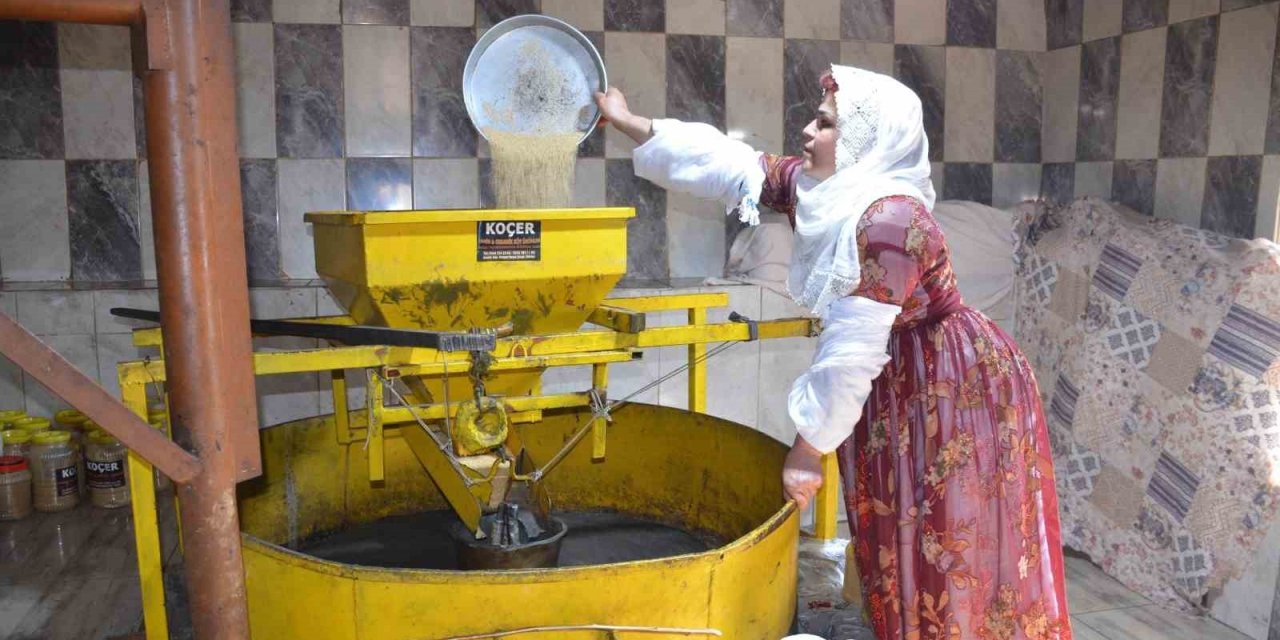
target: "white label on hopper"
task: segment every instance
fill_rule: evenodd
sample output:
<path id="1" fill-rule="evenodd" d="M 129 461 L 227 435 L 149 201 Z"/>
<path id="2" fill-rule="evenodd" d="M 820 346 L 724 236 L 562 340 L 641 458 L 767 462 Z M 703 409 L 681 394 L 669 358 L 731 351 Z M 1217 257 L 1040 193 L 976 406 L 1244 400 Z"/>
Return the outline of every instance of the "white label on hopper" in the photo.
<path id="1" fill-rule="evenodd" d="M 477 223 L 477 260 L 482 262 L 489 261 L 541 261 L 541 221 L 482 221 Z"/>

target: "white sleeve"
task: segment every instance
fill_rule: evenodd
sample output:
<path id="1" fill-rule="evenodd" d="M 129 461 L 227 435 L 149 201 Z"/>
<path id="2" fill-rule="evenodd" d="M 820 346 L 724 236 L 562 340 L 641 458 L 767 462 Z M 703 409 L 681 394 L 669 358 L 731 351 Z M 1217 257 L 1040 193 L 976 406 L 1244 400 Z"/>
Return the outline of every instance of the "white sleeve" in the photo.
<path id="1" fill-rule="evenodd" d="M 893 323 L 902 309 L 898 306 L 879 302 L 859 296 L 847 296 L 832 302 L 811 367 L 795 381 L 789 395 L 788 412 L 800 435 L 813 446 L 824 453 L 832 452 L 851 435 L 871 390 L 871 384 L 889 360 L 886 350 Z"/>
<path id="2" fill-rule="evenodd" d="M 635 174 L 669 190 L 683 192 L 704 199 L 719 201 L 726 207 L 726 215 L 738 210 L 740 220 L 752 225 L 759 224 L 758 202 L 766 175 L 760 165 L 760 154 L 744 143 L 730 138 L 712 126 L 700 123 L 688 123 L 673 119 L 662 119 L 653 121 L 653 136 L 632 152 Z"/>

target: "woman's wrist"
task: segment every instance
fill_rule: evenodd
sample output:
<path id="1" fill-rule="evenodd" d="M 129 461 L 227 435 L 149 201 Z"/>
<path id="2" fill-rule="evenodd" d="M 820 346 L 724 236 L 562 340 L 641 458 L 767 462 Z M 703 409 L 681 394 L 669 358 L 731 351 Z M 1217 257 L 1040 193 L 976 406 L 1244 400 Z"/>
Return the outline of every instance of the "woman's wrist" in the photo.
<path id="1" fill-rule="evenodd" d="M 631 138 L 638 144 L 642 144 L 648 140 L 651 136 L 653 123 L 651 119 L 629 113 L 626 117 L 614 121 L 614 124 L 617 129 Z"/>
<path id="2" fill-rule="evenodd" d="M 797 434 L 792 449 L 798 453 L 802 453 L 814 457 L 821 458 L 824 454 L 805 439 L 799 434 Z"/>

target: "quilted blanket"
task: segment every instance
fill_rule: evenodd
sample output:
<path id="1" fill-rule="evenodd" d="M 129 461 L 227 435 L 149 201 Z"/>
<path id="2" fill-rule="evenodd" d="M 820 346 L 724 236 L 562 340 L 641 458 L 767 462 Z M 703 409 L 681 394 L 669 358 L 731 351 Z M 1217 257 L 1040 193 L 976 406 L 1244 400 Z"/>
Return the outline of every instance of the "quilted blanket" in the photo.
<path id="1" fill-rule="evenodd" d="M 1213 592 L 1242 571 L 1261 542 L 1280 505 L 1280 250 L 1275 243 L 1234 239 L 1143 216 L 1098 200 L 1085 199 L 1060 208 L 1028 203 L 1019 208 L 1017 340 L 1034 365 L 1052 435 L 1065 545 L 1084 553 L 1127 586 L 1159 602 L 1193 610 L 1207 608 Z"/>

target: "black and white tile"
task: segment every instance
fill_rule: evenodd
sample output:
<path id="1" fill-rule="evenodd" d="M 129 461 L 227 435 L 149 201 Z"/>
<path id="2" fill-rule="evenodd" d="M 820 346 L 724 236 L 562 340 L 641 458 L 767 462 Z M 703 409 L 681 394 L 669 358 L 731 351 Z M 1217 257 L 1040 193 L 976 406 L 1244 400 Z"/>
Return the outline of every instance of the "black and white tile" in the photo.
<path id="1" fill-rule="evenodd" d="M 666 117 L 710 124 L 723 131 L 726 125 L 725 106 L 725 61 L 726 51 L 725 38 L 717 36 L 693 35 L 668 35 L 666 46 L 666 94 Z"/>
<path id="2" fill-rule="evenodd" d="M 342 53 L 342 27 L 334 25 L 292 24 L 276 24 L 274 30 L 277 151 L 282 158 L 338 158 L 344 155 L 344 127 Z"/>
<path id="3" fill-rule="evenodd" d="M 839 43 L 831 41 L 790 39 L 785 42 L 784 59 L 784 102 L 785 108 L 783 125 L 785 138 L 784 152 L 797 155 L 802 152 L 803 142 L 802 130 L 812 119 L 822 99 L 822 91 L 819 81 L 821 74 L 829 69 L 831 62 L 840 59 Z"/>
<path id="4" fill-rule="evenodd" d="M 910 45 L 896 45 L 895 50 L 895 75 L 902 83 L 916 92 L 922 102 L 924 126 L 930 145 L 929 154 L 931 160 L 938 161 L 943 159 L 944 143 L 947 67 L 946 50 L 941 47 Z"/>
<path id="5" fill-rule="evenodd" d="M 476 157 L 478 136 L 467 115 L 462 92 L 462 74 L 466 59 L 477 38 L 473 29 L 447 27 L 413 27 L 410 36 L 410 76 L 413 96 L 412 117 L 413 155 L 417 157 Z"/>
<path id="6" fill-rule="evenodd" d="M 240 163 L 240 171 L 246 254 L 248 275 L 251 281 L 280 280 L 280 248 L 278 228 L 278 179 L 275 159 L 243 159 Z"/>
<path id="7" fill-rule="evenodd" d="M 1160 157 L 1187 157 L 1207 155 L 1210 113 L 1217 47 L 1218 20 L 1216 16 L 1171 25 L 1168 33 L 1161 126 Z"/>
<path id="8" fill-rule="evenodd" d="M 142 280 L 141 244 L 139 227 L 137 163 L 133 161 L 111 160 L 68 160 L 66 164 L 66 176 L 72 280 L 87 282 L 113 282 Z"/>
<path id="9" fill-rule="evenodd" d="M 55 23 L 0 21 L 0 157 L 7 159 L 60 159 L 64 158 L 63 108 L 58 60 L 58 43 Z"/>
<path id="10" fill-rule="evenodd" d="M 779 38 L 783 36 L 783 0 L 726 0 L 726 30 L 728 36 L 745 36 Z"/>
<path id="11" fill-rule="evenodd" d="M 1119 160 L 1114 163 L 1111 200 L 1115 201 L 1143 214 L 1150 216 L 1154 214 L 1154 201 L 1156 184 L 1157 160 Z"/>
<path id="12" fill-rule="evenodd" d="M 347 207 L 353 210 L 363 211 L 406 210 L 413 208 L 413 173 L 412 160 L 408 158 L 349 158 L 346 162 L 346 171 Z"/>
<path id="13" fill-rule="evenodd" d="M 669 243 L 667 224 L 667 193 L 652 183 L 635 176 L 631 160 L 610 159 L 606 161 L 606 198 L 609 206 L 627 206 L 636 208 L 636 217 L 629 221 L 627 229 L 628 259 L 628 278 L 643 280 L 665 280 L 671 275 L 668 257 Z"/>

